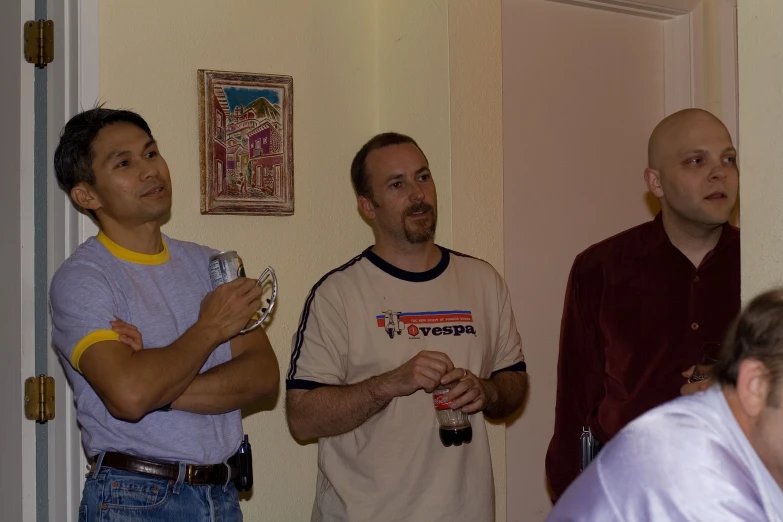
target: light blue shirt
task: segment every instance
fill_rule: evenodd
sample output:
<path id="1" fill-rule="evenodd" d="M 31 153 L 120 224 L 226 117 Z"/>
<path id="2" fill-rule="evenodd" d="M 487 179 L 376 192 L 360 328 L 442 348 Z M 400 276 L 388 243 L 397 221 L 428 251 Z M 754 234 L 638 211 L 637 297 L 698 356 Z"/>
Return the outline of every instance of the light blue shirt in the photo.
<path id="1" fill-rule="evenodd" d="M 119 338 L 111 329 L 110 322 L 115 316 L 136 326 L 142 334 L 146 350 L 164 347 L 176 340 L 197 320 L 202 300 L 211 289 L 208 273 L 209 258 L 214 250 L 196 244 L 174 240 L 164 236 L 164 252 L 154 255 L 139 254 L 121 247 L 102 234 L 83 243 L 59 269 L 52 280 L 50 294 L 53 342 L 60 352 L 67 375 L 73 387 L 79 423 L 86 452 L 91 457 L 102 451 L 117 451 L 151 459 L 198 464 L 212 464 L 223 462 L 237 451 L 242 437 L 241 414 L 239 410 L 219 415 L 204 415 L 180 411 L 152 412 L 137 422 L 126 422 L 113 417 L 93 389 L 78 370 L 80 357 L 86 349 L 107 349 L 103 347 L 89 348 L 96 343 Z M 231 359 L 230 344 L 225 342 L 213 351 L 202 368 L 201 373 Z"/>
<path id="2" fill-rule="evenodd" d="M 705 392 L 677 399 L 650 411 L 628 425 L 602 450 L 598 457 L 565 492 L 548 518 L 547 522 L 584 521 L 613 522 L 683 521 L 758 522 L 783 520 L 783 493 L 752 447 L 737 423 L 720 388 L 715 385 Z"/>

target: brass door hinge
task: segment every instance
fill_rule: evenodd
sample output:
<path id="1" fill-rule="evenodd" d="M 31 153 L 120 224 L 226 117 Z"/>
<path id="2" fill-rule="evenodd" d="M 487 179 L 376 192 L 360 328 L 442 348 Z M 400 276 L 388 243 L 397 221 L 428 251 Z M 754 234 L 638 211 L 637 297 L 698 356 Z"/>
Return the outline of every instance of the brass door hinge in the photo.
<path id="1" fill-rule="evenodd" d="M 55 383 L 54 378 L 42 374 L 37 377 L 29 377 L 25 382 L 24 408 L 26 418 L 41 423 L 45 423 L 55 418 Z"/>
<path id="2" fill-rule="evenodd" d="M 24 26 L 24 55 L 27 62 L 32 63 L 39 68 L 43 68 L 48 64 L 52 62 L 54 58 L 54 23 L 50 20 L 38 20 L 36 21 L 27 21 Z"/>

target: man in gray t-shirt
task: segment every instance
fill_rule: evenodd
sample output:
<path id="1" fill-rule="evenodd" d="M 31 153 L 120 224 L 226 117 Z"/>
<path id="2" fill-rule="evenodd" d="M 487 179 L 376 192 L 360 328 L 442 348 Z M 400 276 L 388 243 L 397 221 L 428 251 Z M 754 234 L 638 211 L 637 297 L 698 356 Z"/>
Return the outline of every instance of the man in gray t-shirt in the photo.
<path id="1" fill-rule="evenodd" d="M 159 223 L 171 208 L 171 183 L 168 168 L 146 123 L 137 113 L 98 108 L 78 114 L 65 126 L 55 156 L 56 180 L 77 206 L 97 218 L 101 232 L 81 245 L 53 276 L 50 293 L 54 340 L 72 385 L 85 449 L 92 462 L 80 508 L 80 520 L 103 520 L 126 517 L 146 521 L 189 520 L 242 520 L 234 479 L 238 472 L 234 457 L 242 441 L 241 407 L 254 399 L 277 395 L 279 376 L 277 361 L 262 327 L 243 335 L 238 334 L 260 307 L 261 290 L 252 279 L 240 278 L 211 291 L 207 265 L 213 249 L 163 236 Z"/>

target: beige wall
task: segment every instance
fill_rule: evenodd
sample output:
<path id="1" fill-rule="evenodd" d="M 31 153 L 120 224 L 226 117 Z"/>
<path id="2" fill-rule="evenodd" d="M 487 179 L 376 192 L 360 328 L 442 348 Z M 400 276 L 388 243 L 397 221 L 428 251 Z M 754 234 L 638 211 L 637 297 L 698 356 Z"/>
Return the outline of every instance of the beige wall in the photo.
<path id="1" fill-rule="evenodd" d="M 378 129 L 400 132 L 414 137 L 427 155 L 437 187 L 439 206 L 437 241 L 444 246 L 452 246 L 451 201 L 449 83 L 449 41 L 447 0 L 424 2 L 418 0 L 383 0 L 378 2 L 376 67 L 378 72 L 377 95 Z"/>
<path id="2" fill-rule="evenodd" d="M 576 254 L 594 243 L 652 218 L 653 213 L 647 204 L 643 171 L 646 166 L 646 144 L 650 131 L 664 115 L 663 24 L 654 20 L 539 0 L 503 0 L 503 132 L 505 176 L 504 202 L 506 275 L 531 377 L 531 394 L 523 416 L 506 430 L 508 522 L 542 522 L 552 507 L 546 489 L 544 458 L 553 431 L 560 321 L 568 274 Z"/>
<path id="3" fill-rule="evenodd" d="M 125 1 L 105 0 L 100 5 L 100 98 L 110 106 L 133 108 L 147 117 L 171 169 L 175 192 L 172 217 L 163 232 L 218 248 L 239 250 L 251 275 L 271 263 L 281 280 L 281 297 L 269 333 L 284 374 L 287 370 L 291 339 L 307 292 L 318 278 L 372 242 L 371 233 L 358 216 L 347 170 L 356 149 L 376 131 L 396 130 L 416 137 L 430 158 L 439 192 L 438 242 L 486 258 L 502 270 L 501 196 L 502 188 L 500 61 L 500 1 L 341 0 L 337 1 L 293 0 L 287 2 L 150 0 Z M 294 76 L 295 215 L 288 217 L 200 216 L 196 73 L 198 68 L 285 74 Z M 289 437 L 281 401 L 245 418 L 245 428 L 254 443 L 256 483 L 251 500 L 242 504 L 247 521 L 307 521 L 315 492 L 316 446 L 301 447 Z M 504 428 L 496 427 L 489 432 L 496 474 L 498 521 L 505 520 Z"/>
<path id="4" fill-rule="evenodd" d="M 704 29 L 704 108 L 720 118 L 723 112 L 721 92 L 721 77 L 720 34 L 719 30 L 720 24 L 719 2 L 724 0 L 703 0 Z"/>
<path id="5" fill-rule="evenodd" d="M 486 260 L 503 274 L 503 168 L 501 0 L 452 0 L 449 4 L 449 54 L 451 101 L 452 220 L 455 250 L 468 253 Z M 496 512 L 498 522 L 506 520 L 506 494 L 505 425 L 488 425 L 496 489 Z"/>
<path id="6" fill-rule="evenodd" d="M 130 1 L 101 2 L 100 94 L 107 105 L 134 108 L 148 119 L 172 171 L 174 202 L 171 221 L 163 228 L 166 234 L 223 249 L 238 249 L 250 274 L 259 273 L 268 263 L 275 267 L 281 283 L 279 306 L 268 332 L 284 374 L 287 370 L 290 344 L 307 291 L 324 272 L 346 261 L 372 241 L 370 232 L 358 217 L 346 169 L 354 152 L 377 128 L 375 37 L 375 5 L 360 0 L 335 2 L 264 2 L 265 9 L 258 11 L 260 3 L 247 0 L 186 2 Z M 198 68 L 286 74 L 294 76 L 295 215 L 288 217 L 206 216 L 199 215 L 199 177 L 196 72 Z M 256 412 L 244 421 L 254 447 L 255 483 L 252 498 L 242 506 L 248 521 L 308 520 L 314 494 L 316 446 L 300 447 L 288 434 L 281 399 L 272 411 Z M 261 32 L 257 25 L 265 21 Z"/>
<path id="7" fill-rule="evenodd" d="M 783 3 L 779 0 L 738 0 L 738 15 L 740 120 L 742 184 L 741 188 L 742 206 L 742 297 L 745 302 L 766 289 L 783 284 L 783 214 L 780 203 L 783 192 L 783 155 L 780 151 L 783 140 L 783 92 L 780 88 L 783 83 L 783 33 L 780 29 L 783 24 Z"/>
<path id="8" fill-rule="evenodd" d="M 738 145 L 737 98 L 737 65 L 735 32 L 736 28 L 736 0 L 702 0 L 703 22 L 703 66 L 704 108 L 723 120 L 727 126 L 735 144 Z"/>

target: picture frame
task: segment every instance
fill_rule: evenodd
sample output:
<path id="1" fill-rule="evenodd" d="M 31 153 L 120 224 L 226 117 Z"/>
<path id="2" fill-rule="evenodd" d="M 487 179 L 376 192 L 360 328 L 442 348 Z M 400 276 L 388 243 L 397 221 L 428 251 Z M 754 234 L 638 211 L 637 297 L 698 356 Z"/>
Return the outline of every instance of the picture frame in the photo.
<path id="1" fill-rule="evenodd" d="M 201 214 L 293 215 L 294 211 L 293 122 L 293 77 L 281 75 L 233 72 L 198 69 L 200 167 L 201 173 Z"/>

